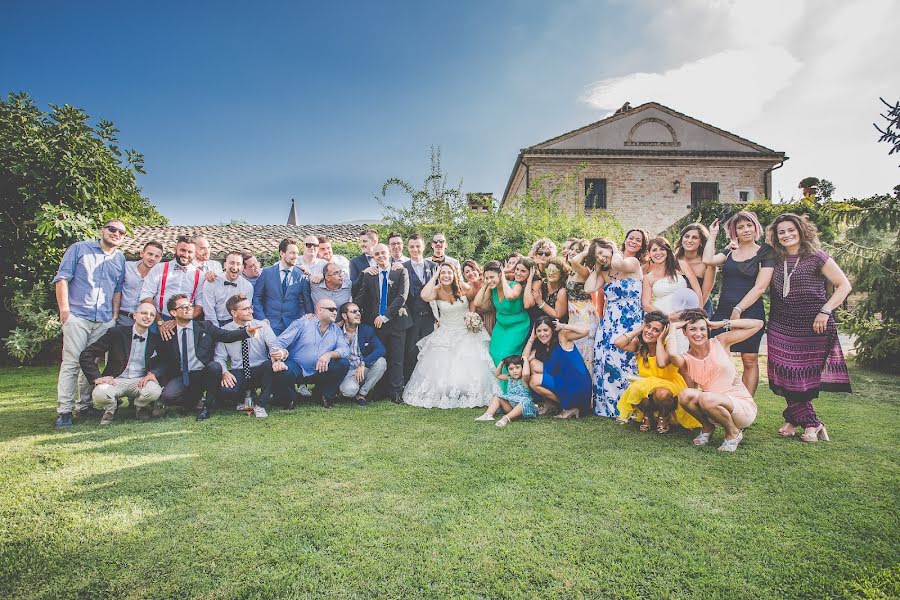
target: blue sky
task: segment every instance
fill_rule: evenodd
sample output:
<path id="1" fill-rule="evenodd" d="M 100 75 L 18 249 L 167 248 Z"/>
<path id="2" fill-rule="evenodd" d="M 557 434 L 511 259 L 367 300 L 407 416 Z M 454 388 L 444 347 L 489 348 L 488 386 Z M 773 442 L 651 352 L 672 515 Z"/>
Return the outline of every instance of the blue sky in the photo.
<path id="1" fill-rule="evenodd" d="M 138 179 L 146 195 L 176 224 L 199 224 L 241 219 L 254 223 L 283 223 L 292 197 L 297 198 L 301 222 L 324 223 L 377 217 L 381 212 L 374 198 L 386 178 L 396 176 L 418 183 L 427 174 L 429 146 L 441 146 L 445 171 L 467 191 L 502 192 L 519 149 L 600 118 L 628 99 L 634 104 L 654 99 L 788 154 L 793 158 L 776 177 L 776 188 L 789 198 L 799 178 L 811 174 L 834 180 L 840 194 L 860 196 L 890 189 L 899 180 L 896 161 L 874 142 L 869 129 L 881 107 L 876 97 L 900 94 L 897 60 L 877 46 L 900 21 L 898 9 L 890 0 L 866 0 L 848 15 L 841 2 L 704 2 L 684 0 L 673 2 L 453 2 L 233 3 L 229 2 L 149 3 L 141 8 L 120 3 L 37 3 L 6 1 L 0 31 L 0 92 L 27 91 L 39 104 L 70 103 L 117 124 L 124 145 L 145 153 L 148 174 Z M 694 91 L 697 69 L 712 82 L 722 72 L 758 72 L 738 101 L 732 91 L 702 101 Z M 857 17 L 874 32 L 842 53 L 844 63 L 827 69 L 813 46 L 832 49 L 841 37 L 836 27 Z M 830 139 L 858 157 L 862 147 L 871 170 L 847 167 L 808 133 L 825 122 L 845 123 L 829 127 Z M 808 94 L 805 76 L 826 85 L 831 71 L 837 85 L 853 88 L 853 104 L 837 93 Z M 802 32 L 814 22 L 821 41 Z M 865 67 L 883 60 L 878 71 Z"/>

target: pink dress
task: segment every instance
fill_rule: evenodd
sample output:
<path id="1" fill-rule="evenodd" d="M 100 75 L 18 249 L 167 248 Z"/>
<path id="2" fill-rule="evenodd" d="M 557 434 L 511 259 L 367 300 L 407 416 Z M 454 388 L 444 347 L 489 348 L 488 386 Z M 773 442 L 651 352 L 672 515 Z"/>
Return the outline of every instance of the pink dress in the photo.
<path id="1" fill-rule="evenodd" d="M 752 396 L 738 375 L 731 356 L 724 348 L 717 338 L 711 338 L 710 343 L 710 352 L 704 360 L 687 353 L 682 355 L 685 360 L 688 374 L 704 391 L 721 394 L 729 397 L 733 405 L 732 417 L 738 429 L 743 429 L 749 426 L 755 420 L 757 413 L 757 406 Z"/>

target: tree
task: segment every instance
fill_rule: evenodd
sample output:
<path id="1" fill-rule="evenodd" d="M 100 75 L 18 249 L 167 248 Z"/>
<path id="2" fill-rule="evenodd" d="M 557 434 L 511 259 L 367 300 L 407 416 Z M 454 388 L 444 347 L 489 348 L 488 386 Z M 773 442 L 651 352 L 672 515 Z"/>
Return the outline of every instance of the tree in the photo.
<path id="1" fill-rule="evenodd" d="M 816 197 L 819 202 L 826 202 L 831 201 L 835 190 L 833 183 L 825 179 L 821 179 L 816 187 Z"/>
<path id="2" fill-rule="evenodd" d="M 75 241 L 93 237 L 109 218 L 121 218 L 128 227 L 138 224 L 162 225 L 168 222 L 141 193 L 136 181 L 136 174 L 144 174 L 144 156 L 134 150 L 122 151 L 118 144 L 118 131 L 110 121 L 99 119 L 94 125 L 83 110 L 67 105 L 51 105 L 48 112 L 41 111 L 26 93 L 12 93 L 0 101 L 0 215 L 0 268 L 6 276 L 0 281 L 0 300 L 6 309 L 0 315 L 0 337 L 6 336 L 18 321 L 20 325 L 5 342 L 7 350 L 21 360 L 27 360 L 39 351 L 46 341 L 58 335 L 59 323 L 52 303 L 49 283 L 66 248 Z"/>
<path id="3" fill-rule="evenodd" d="M 504 259 L 511 251 L 526 252 L 537 238 L 548 237 L 559 242 L 571 237 L 591 238 L 601 236 L 620 238 L 624 232 L 618 221 L 608 213 L 566 215 L 559 203 L 567 194 L 578 194 L 577 170 L 548 190 L 545 186 L 546 178 L 536 178 L 525 193 L 501 208 L 493 202 L 484 202 L 477 211 L 470 208 L 465 194 L 461 190 L 462 180 L 457 187 L 447 187 L 447 176 L 440 168 L 440 150 L 432 147 L 430 171 L 420 190 L 400 179 L 392 178 L 385 182 L 379 200 L 384 210 L 385 225 L 378 227 L 380 233 L 397 231 L 406 236 L 414 232 L 429 236 L 438 231 L 445 233 L 452 241 L 451 254 L 484 262 L 491 260 Z M 404 206 L 390 205 L 385 197 L 388 190 L 395 186 L 409 194 L 409 204 Z"/>
<path id="4" fill-rule="evenodd" d="M 876 129 L 881 135 L 878 141 L 888 143 L 892 145 L 889 155 L 900 152 L 900 121 L 900 100 L 893 105 L 890 104 L 882 98 L 879 98 L 888 109 L 888 113 L 879 115 L 888 122 L 884 130 L 877 124 L 873 124 Z"/>

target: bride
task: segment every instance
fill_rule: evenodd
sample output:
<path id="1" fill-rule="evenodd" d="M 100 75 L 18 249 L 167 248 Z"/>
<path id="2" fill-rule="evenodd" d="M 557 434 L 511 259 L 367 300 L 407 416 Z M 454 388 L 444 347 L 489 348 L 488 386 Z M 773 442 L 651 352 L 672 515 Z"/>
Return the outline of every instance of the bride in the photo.
<path id="1" fill-rule="evenodd" d="M 406 404 L 430 408 L 462 408 L 486 406 L 492 397 L 499 392 L 499 386 L 494 376 L 494 364 L 489 353 L 489 337 L 482 327 L 476 334 L 466 328 L 465 318 L 470 312 L 464 286 L 456 269 L 448 264 L 443 264 L 437 270 L 421 292 L 422 299 L 435 304 L 439 315 L 437 327 L 433 333 L 417 342 L 420 350 L 417 364 L 403 393 L 403 399 Z"/>

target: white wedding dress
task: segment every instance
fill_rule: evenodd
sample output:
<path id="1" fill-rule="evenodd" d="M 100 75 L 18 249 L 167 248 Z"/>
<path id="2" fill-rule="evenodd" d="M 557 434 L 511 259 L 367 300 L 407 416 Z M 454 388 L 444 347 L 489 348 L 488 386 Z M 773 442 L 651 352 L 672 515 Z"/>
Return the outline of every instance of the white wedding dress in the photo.
<path id="1" fill-rule="evenodd" d="M 406 404 L 429 408 L 466 408 L 487 406 L 493 395 L 501 393 L 494 372 L 494 365 L 489 352 L 490 337 L 483 329 L 475 334 L 466 329 L 464 319 L 469 309 L 467 300 L 464 296 L 454 304 L 439 299 L 435 303 L 439 313 L 439 325 L 433 333 L 417 342 L 420 350 L 417 364 L 403 393 L 403 399 Z"/>

